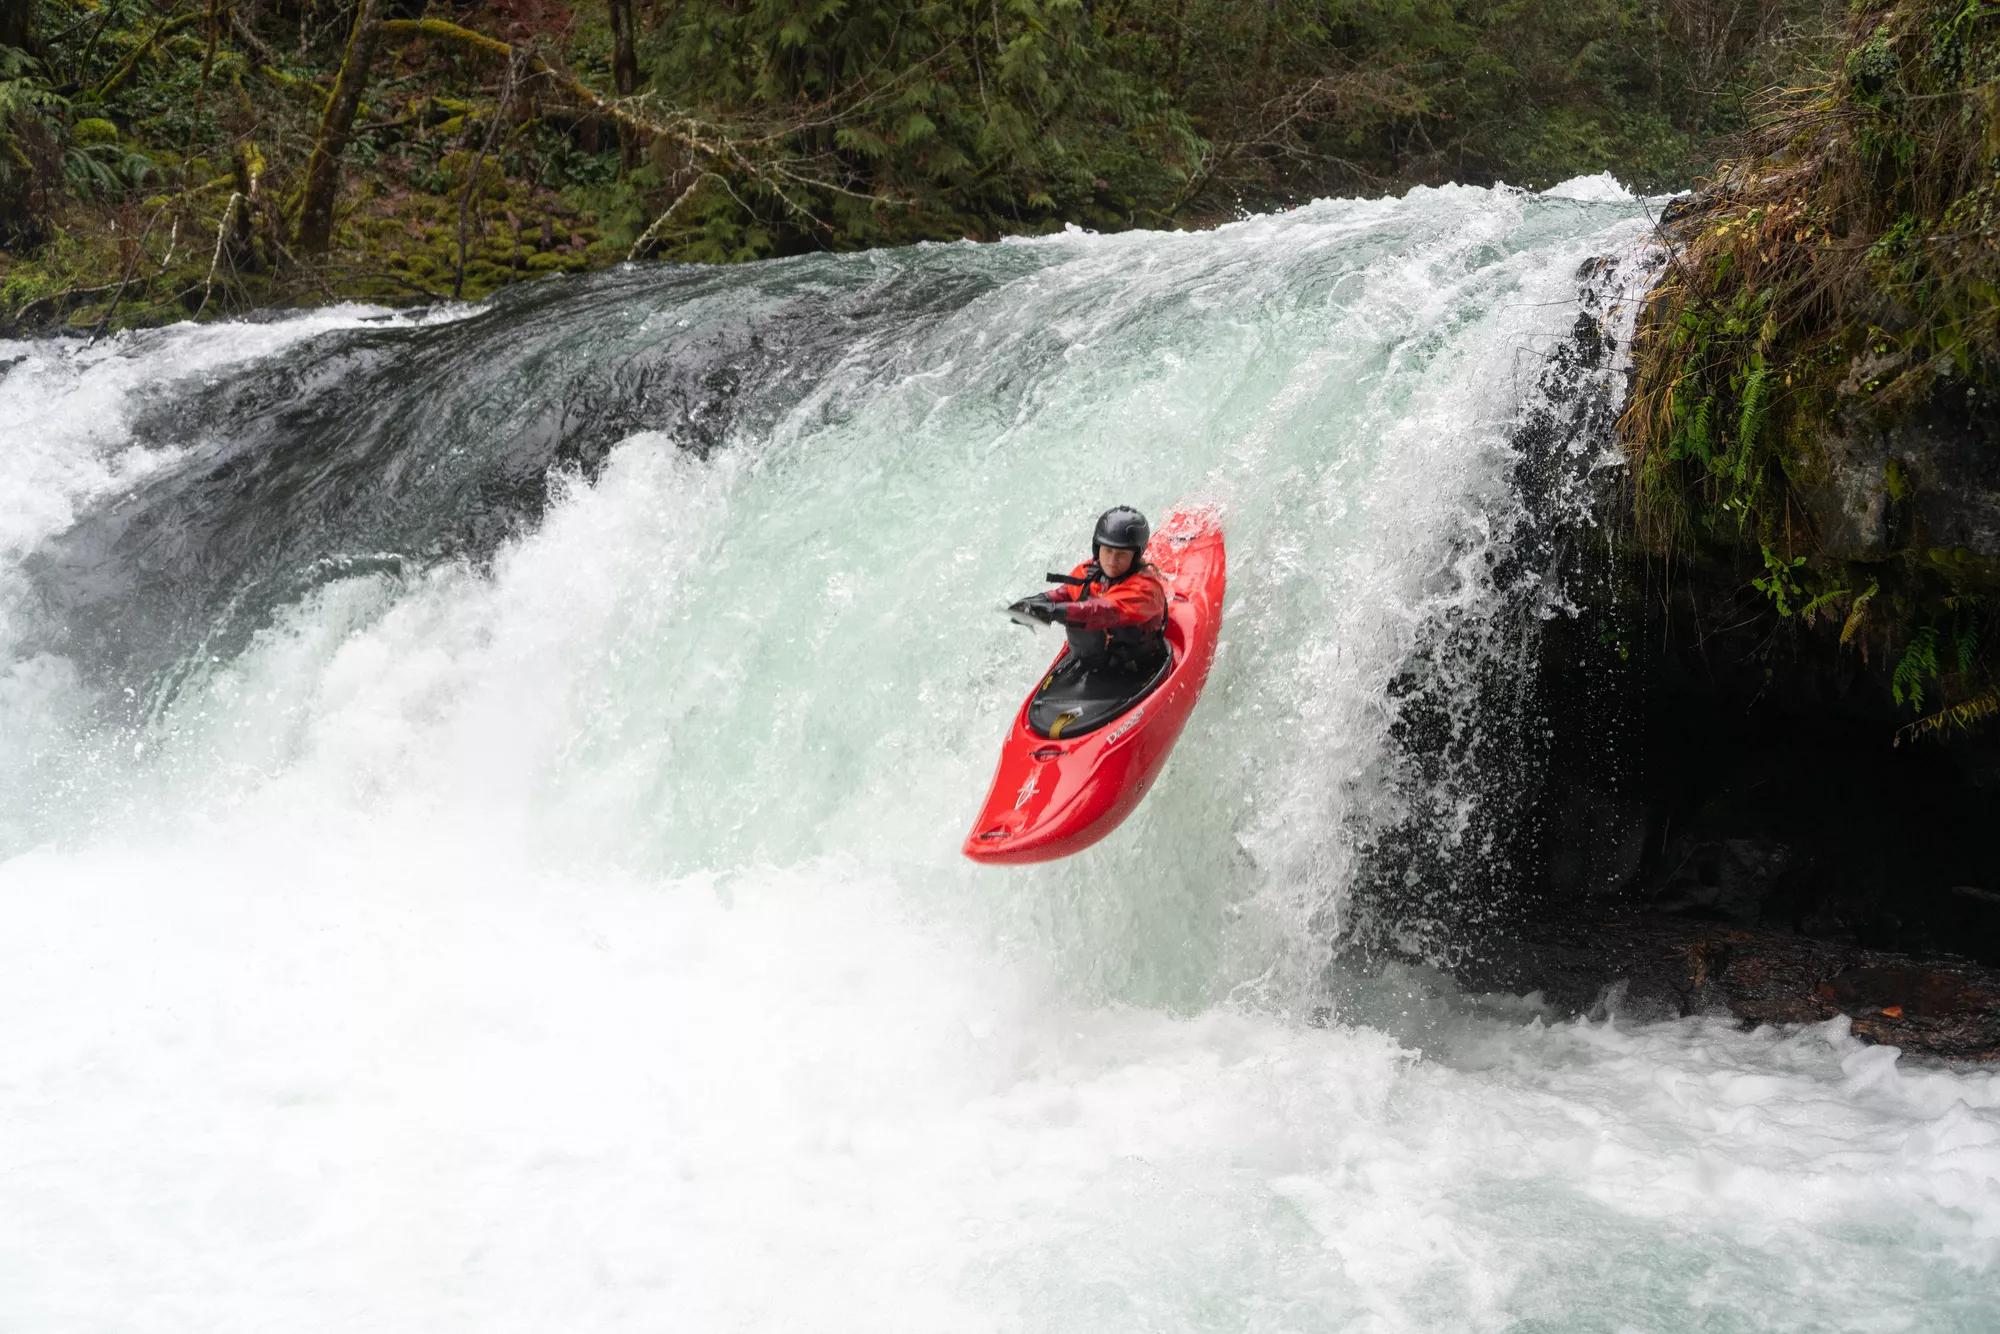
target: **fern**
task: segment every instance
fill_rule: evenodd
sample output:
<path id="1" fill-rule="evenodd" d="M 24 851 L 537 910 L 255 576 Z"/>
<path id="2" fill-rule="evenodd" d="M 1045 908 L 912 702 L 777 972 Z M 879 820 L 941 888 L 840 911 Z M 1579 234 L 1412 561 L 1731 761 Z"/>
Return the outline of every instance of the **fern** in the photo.
<path id="1" fill-rule="evenodd" d="M 1893 697 L 1898 706 L 1907 703 L 1914 711 L 1922 708 L 1925 681 L 1936 679 L 1938 672 L 1937 647 L 1938 634 L 1935 626 L 1924 626 L 1915 632 L 1893 671 L 1891 684 Z"/>
<path id="2" fill-rule="evenodd" d="M 1819 610 L 1828 604 L 1842 598 L 1849 596 L 1851 590 L 1844 587 L 1829 590 L 1813 597 L 1799 612 L 1800 617 L 1810 624 Z"/>
<path id="3" fill-rule="evenodd" d="M 1706 465 L 1713 461 L 1711 418 L 1714 401 L 1712 396 L 1704 396 L 1695 406 L 1683 429 L 1676 437 L 1674 455 L 1680 458 L 1694 458 Z"/>
<path id="4" fill-rule="evenodd" d="M 1969 604 L 1954 616 L 1953 636 L 1959 674 L 1970 672 L 1976 657 L 1982 631 L 1977 604 Z"/>
<path id="5" fill-rule="evenodd" d="M 141 186 L 157 172 L 156 164 L 144 154 L 114 143 L 103 143 L 84 146 L 72 146 L 63 156 L 64 174 L 72 188 L 80 195 L 108 198 L 122 195 Z"/>
<path id="6" fill-rule="evenodd" d="M 1871 583 L 1869 587 L 1856 598 L 1842 626 L 1839 638 L 1841 644 L 1846 645 L 1851 641 L 1864 623 L 1867 607 L 1879 590 L 1879 583 Z"/>
<path id="7" fill-rule="evenodd" d="M 1766 420 L 1770 381 L 1770 373 L 1759 354 L 1744 378 L 1741 394 L 1741 406 L 1738 423 L 1737 444 L 1740 457 L 1747 458 L 1752 446 L 1761 434 Z"/>
<path id="8" fill-rule="evenodd" d="M 70 108 L 69 100 L 49 87 L 40 63 L 27 53 L 11 47 L 0 47 L 0 186 L 15 185 L 27 179 L 34 171 L 23 144 L 32 135 L 47 138 L 55 134 L 61 118 Z"/>

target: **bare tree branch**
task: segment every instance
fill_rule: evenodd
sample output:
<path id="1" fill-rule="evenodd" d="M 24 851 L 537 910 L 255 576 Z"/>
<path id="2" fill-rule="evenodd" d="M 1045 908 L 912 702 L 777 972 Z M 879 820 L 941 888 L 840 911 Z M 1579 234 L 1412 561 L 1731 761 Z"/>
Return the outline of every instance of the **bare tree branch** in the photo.
<path id="1" fill-rule="evenodd" d="M 627 262 L 633 262 L 643 257 L 644 253 L 659 232 L 672 217 L 695 193 L 699 186 L 709 180 L 723 180 L 718 174 L 710 171 L 704 171 L 697 174 L 664 211 L 656 217 L 628 251 Z"/>

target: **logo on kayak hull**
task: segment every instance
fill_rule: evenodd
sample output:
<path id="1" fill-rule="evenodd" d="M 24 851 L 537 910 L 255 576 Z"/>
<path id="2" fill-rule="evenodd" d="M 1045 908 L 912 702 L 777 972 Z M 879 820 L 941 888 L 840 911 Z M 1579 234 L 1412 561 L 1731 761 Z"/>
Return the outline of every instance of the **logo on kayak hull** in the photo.
<path id="1" fill-rule="evenodd" d="M 1018 792 L 1014 804 L 1014 809 L 1019 810 L 1038 792 L 1038 780 L 1036 774 L 1031 773 Z"/>
<path id="2" fill-rule="evenodd" d="M 1116 742 L 1129 733 L 1143 721 L 1145 714 L 1143 706 L 1133 712 L 1129 718 L 1122 722 L 1108 733 L 1106 739 L 1106 746 Z"/>

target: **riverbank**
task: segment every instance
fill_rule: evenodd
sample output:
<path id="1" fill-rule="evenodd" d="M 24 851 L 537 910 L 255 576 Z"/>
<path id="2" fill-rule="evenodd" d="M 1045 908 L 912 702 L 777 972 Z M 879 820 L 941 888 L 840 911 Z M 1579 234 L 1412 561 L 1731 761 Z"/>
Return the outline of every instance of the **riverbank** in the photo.
<path id="1" fill-rule="evenodd" d="M 515 281 L 650 257 L 705 264 L 943 239 L 1196 226 L 1323 197 L 1399 194 L 1416 184 L 1509 182 L 1534 188 L 1612 168 L 1636 188 L 1680 187 L 1710 163 L 1759 87 L 1815 60 L 1828 17 L 1812 0 L 1771 0 L 1745 25 L 1694 0 L 1662 16 L 1634 0 L 1487 13 L 1363 6 L 1331 15 L 1307 0 L 1241 7 L 1144 0 L 1102 9 L 1038 3 L 791 15 L 719 4 L 567 3 L 563 0 L 272 0 L 241 7 L 190 1 L 30 0 L 0 18 L 0 331 L 104 330 L 347 300 L 403 304 L 483 297 Z"/>

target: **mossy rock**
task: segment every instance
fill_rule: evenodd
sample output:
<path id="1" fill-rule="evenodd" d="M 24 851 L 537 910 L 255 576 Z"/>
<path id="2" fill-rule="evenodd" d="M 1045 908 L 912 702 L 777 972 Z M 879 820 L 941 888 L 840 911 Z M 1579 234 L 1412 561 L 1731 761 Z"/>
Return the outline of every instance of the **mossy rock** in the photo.
<path id="1" fill-rule="evenodd" d="M 453 180 L 453 194 L 455 198 L 476 168 L 477 179 L 476 191 L 480 197 L 488 199 L 504 199 L 506 195 L 506 180 L 503 168 L 497 160 L 464 150 L 455 150 L 444 155 L 439 166 Z"/>
<path id="2" fill-rule="evenodd" d="M 540 274 L 545 273 L 570 270 L 581 267 L 587 262 L 579 254 L 549 251 L 534 253 L 526 261 L 526 266 L 529 271 Z"/>
<path id="3" fill-rule="evenodd" d="M 73 127 L 72 136 L 77 144 L 86 146 L 114 143 L 121 137 L 118 128 L 111 120 L 93 117 L 78 120 Z"/>

